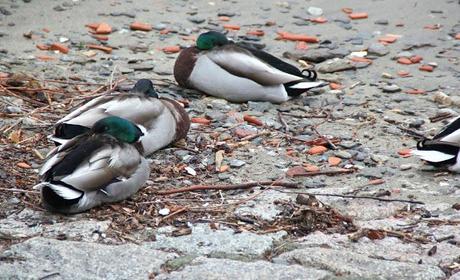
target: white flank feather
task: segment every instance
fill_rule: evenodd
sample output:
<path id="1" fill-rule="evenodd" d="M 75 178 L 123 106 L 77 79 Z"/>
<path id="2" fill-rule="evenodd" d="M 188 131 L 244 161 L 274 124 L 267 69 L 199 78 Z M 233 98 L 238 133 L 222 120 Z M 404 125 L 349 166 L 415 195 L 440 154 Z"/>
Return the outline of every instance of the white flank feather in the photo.
<path id="1" fill-rule="evenodd" d="M 455 143 L 459 144 L 460 142 L 460 129 L 458 129 L 456 130 L 450 134 L 440 139 L 440 141 L 445 142 Z"/>
<path id="2" fill-rule="evenodd" d="M 139 141 L 142 141 L 143 138 L 148 135 L 148 131 L 147 130 L 143 125 L 137 124 L 136 124 L 139 129 L 140 129 L 143 134 L 144 135 L 140 137 Z"/>
<path id="3" fill-rule="evenodd" d="M 259 101 L 267 101 L 275 103 L 279 103 L 287 101 L 289 98 L 283 85 L 279 84 L 275 86 L 263 86 L 249 79 L 233 75 L 222 68 L 206 56 L 200 56 L 197 61 L 189 79 L 193 87 L 206 93 L 213 96 L 218 97 L 234 102 Z"/>
<path id="4" fill-rule="evenodd" d="M 51 141 L 53 141 L 59 143 L 61 145 L 62 145 L 69 141 L 68 139 L 64 139 L 58 138 L 52 135 L 48 135 L 47 138 Z"/>
<path id="5" fill-rule="evenodd" d="M 43 182 L 41 183 L 40 183 L 32 187 L 32 189 L 37 190 L 41 190 L 42 187 L 48 184 L 47 182 Z"/>
<path id="6" fill-rule="evenodd" d="M 453 155 L 431 150 L 412 150 L 410 154 L 418 156 L 421 159 L 430 162 L 442 162 L 453 158 L 457 155 Z"/>
<path id="7" fill-rule="evenodd" d="M 289 87 L 289 88 L 296 89 L 308 89 L 324 85 L 325 83 L 321 81 L 317 81 L 319 82 L 301 82 Z"/>
<path id="8" fill-rule="evenodd" d="M 49 184 L 45 184 L 49 187 L 58 195 L 63 198 L 69 200 L 79 198 L 82 194 L 83 193 L 66 187 L 47 183 Z"/>

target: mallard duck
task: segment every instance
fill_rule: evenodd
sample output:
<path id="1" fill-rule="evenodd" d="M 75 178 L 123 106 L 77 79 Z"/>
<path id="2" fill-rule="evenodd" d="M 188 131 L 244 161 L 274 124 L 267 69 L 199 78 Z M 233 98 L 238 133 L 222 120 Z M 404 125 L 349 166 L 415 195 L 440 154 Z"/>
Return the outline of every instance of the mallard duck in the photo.
<path id="1" fill-rule="evenodd" d="M 301 71 L 296 67 L 250 45 L 235 43 L 227 39 L 224 34 L 213 31 L 209 31 L 200 35 L 196 42 L 196 47 L 190 47 L 181 51 L 175 63 L 174 70 L 174 76 L 179 85 L 186 88 L 196 89 L 210 95 L 228 100 L 232 102 L 267 101 L 274 103 L 280 103 L 286 101 L 292 96 L 297 96 L 311 88 L 321 86 L 324 82 L 313 82 L 317 77 L 316 71 L 306 70 Z"/>
<path id="2" fill-rule="evenodd" d="M 460 149 L 460 117 L 457 117 L 440 131 L 433 139 L 424 139 L 417 142 L 417 149 L 412 151 L 412 153 L 433 166 L 440 167 L 446 166 L 451 172 L 460 172 L 460 163 L 458 162 Z"/>
<path id="3" fill-rule="evenodd" d="M 188 131 L 190 126 L 190 121 L 188 115 L 182 106 L 177 102 L 173 100 L 165 98 L 159 98 L 153 87 L 152 81 L 146 79 L 141 79 L 135 85 L 130 92 L 123 93 L 119 92 L 98 97 L 78 108 L 57 122 L 54 134 L 49 139 L 61 144 L 76 136 L 86 132 L 99 120 L 105 117 L 112 116 L 118 116 L 124 118 L 133 122 L 142 129 L 145 135 L 142 139 L 142 143 L 144 147 L 144 155 L 148 155 L 164 147 L 173 142 L 186 137 Z"/>
<path id="4" fill-rule="evenodd" d="M 74 213 L 81 212 L 104 203 L 115 202 L 125 199 L 137 192 L 149 177 L 150 169 L 148 162 L 142 155 L 143 151 L 141 140 L 144 135 L 140 128 L 128 120 L 114 116 L 110 116 L 97 121 L 89 131 L 72 139 L 64 144 L 55 148 L 50 153 L 47 160 L 41 169 L 39 175 L 42 182 L 33 188 L 41 190 L 41 196 L 44 207 L 51 211 L 63 213 Z"/>

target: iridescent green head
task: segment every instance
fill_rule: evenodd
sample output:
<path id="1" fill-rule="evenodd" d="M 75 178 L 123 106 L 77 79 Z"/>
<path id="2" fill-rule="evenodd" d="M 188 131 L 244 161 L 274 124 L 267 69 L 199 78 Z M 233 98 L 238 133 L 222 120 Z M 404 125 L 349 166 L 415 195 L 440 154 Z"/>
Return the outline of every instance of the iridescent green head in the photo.
<path id="1" fill-rule="evenodd" d="M 98 134 L 108 134 L 112 136 L 118 140 L 122 142 L 129 143 L 134 143 L 138 141 L 140 137 L 144 135 L 140 129 L 134 124 L 126 119 L 114 116 L 110 116 L 112 117 L 107 117 L 100 120 L 95 123 L 92 128 L 93 133 Z"/>
<path id="2" fill-rule="evenodd" d="M 221 46 L 225 45 L 229 43 L 229 41 L 225 35 L 221 33 L 214 31 L 208 31 L 210 32 L 203 33 L 199 36 L 196 42 L 196 45 L 199 50 L 209 50 L 216 46 Z"/>

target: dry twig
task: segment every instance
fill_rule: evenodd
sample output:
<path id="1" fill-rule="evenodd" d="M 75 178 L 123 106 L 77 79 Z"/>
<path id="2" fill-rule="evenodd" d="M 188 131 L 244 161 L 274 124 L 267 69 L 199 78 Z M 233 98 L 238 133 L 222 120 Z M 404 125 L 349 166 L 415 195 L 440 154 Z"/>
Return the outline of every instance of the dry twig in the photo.
<path id="1" fill-rule="evenodd" d="M 386 202 L 401 202 L 406 203 L 421 204 L 425 204 L 424 202 L 420 201 L 411 200 L 399 199 L 389 199 L 377 197 L 369 196 L 364 196 L 346 195 L 340 194 L 320 193 L 301 192 L 297 191 L 285 191 L 277 189 L 273 189 L 279 192 L 286 193 L 311 195 L 316 196 L 320 196 L 339 197 L 344 198 L 361 199 L 365 199 L 376 200 Z"/>
<path id="2" fill-rule="evenodd" d="M 291 182 L 269 181 L 259 181 L 257 182 L 252 182 L 239 184 L 223 185 L 195 185 L 188 187 L 173 189 L 162 191 L 157 192 L 156 194 L 161 195 L 167 195 L 171 194 L 188 192 L 202 190 L 230 190 L 243 189 L 247 189 L 259 186 L 280 186 L 290 188 L 297 188 L 299 184 Z"/>

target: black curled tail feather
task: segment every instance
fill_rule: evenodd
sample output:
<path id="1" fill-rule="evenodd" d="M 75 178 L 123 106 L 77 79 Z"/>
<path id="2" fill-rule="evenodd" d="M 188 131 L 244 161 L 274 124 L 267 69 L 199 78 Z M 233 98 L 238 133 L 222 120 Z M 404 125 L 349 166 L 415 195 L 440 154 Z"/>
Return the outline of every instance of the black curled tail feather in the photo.
<path id="1" fill-rule="evenodd" d="M 301 72 L 303 77 L 311 81 L 315 81 L 317 78 L 317 72 L 313 70 L 303 69 Z"/>
<path id="2" fill-rule="evenodd" d="M 425 146 L 425 141 L 428 139 L 422 139 L 424 140 L 417 141 L 417 147 L 416 145 L 417 150 L 424 150 Z"/>

